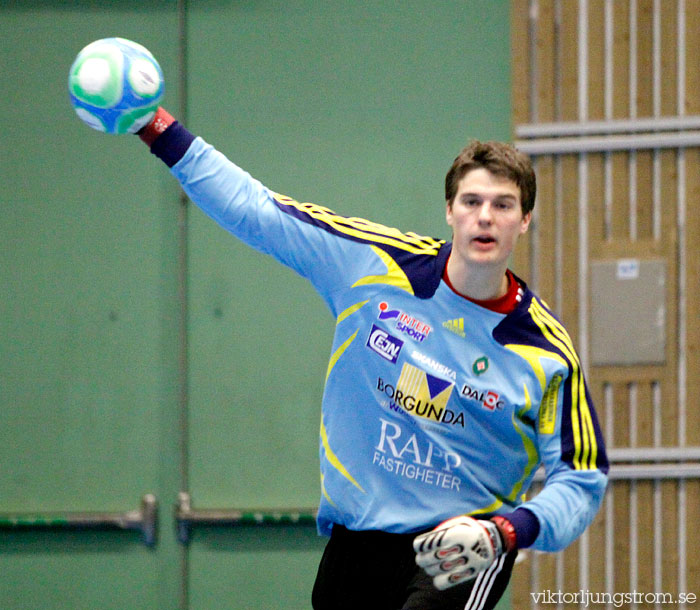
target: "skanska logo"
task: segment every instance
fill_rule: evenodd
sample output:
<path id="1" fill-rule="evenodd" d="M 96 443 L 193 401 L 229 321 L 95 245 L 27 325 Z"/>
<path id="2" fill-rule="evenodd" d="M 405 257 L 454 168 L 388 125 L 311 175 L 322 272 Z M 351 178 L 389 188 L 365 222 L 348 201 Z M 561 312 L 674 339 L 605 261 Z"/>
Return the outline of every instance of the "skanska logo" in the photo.
<path id="1" fill-rule="evenodd" d="M 375 352 L 392 363 L 396 362 L 404 342 L 391 335 L 382 329 L 373 324 L 366 345 Z"/>

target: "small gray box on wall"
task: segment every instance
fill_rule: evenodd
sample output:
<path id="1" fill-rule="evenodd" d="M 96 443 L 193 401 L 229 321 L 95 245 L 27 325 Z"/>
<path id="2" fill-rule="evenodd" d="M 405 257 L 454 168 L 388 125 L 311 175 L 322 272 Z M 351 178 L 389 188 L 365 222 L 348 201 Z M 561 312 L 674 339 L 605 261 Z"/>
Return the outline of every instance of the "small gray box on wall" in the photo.
<path id="1" fill-rule="evenodd" d="M 665 363 L 666 332 L 665 261 L 661 259 L 616 259 L 618 260 L 593 262 L 591 266 L 591 365 L 630 365 L 661 364 Z"/>

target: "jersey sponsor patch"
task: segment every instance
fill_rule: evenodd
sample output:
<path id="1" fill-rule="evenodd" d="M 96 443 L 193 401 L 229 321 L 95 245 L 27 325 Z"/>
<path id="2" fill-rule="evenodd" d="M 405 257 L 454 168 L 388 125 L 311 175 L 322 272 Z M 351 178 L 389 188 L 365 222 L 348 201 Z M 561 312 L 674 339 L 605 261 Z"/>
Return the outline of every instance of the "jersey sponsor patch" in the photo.
<path id="1" fill-rule="evenodd" d="M 472 370 L 476 375 L 480 375 L 484 373 L 488 370 L 489 364 L 488 358 L 486 356 L 482 356 L 475 361 L 472 366 Z"/>
<path id="2" fill-rule="evenodd" d="M 442 326 L 449 331 L 463 338 L 467 338 L 464 329 L 464 318 L 456 318 L 442 322 Z"/>
<path id="3" fill-rule="evenodd" d="M 399 309 L 391 309 L 390 305 L 386 302 L 379 303 L 379 311 L 378 318 L 385 321 L 390 320 L 395 320 L 394 325 L 397 330 L 418 342 L 423 342 L 429 335 L 432 329 L 431 326 L 424 322 Z"/>
<path id="4" fill-rule="evenodd" d="M 492 390 L 483 391 L 473 387 L 465 383 L 462 388 L 461 395 L 466 398 L 480 403 L 484 408 L 490 411 L 501 410 L 505 404 L 501 398 L 500 394 Z"/>
<path id="5" fill-rule="evenodd" d="M 453 381 L 456 380 L 456 371 L 439 362 L 438 362 L 429 356 L 415 349 L 411 353 L 412 358 L 423 365 L 429 368 L 433 371 L 441 375 L 451 378 Z"/>
<path id="6" fill-rule="evenodd" d="M 453 411 L 447 408 L 447 404 L 452 392 L 454 384 L 448 381 L 429 374 L 422 370 L 408 363 L 404 363 L 398 381 L 392 383 L 380 377 L 377 381 L 376 391 L 389 398 L 389 407 L 395 411 L 440 423 L 464 426 L 464 414 Z"/>
<path id="7" fill-rule="evenodd" d="M 563 379 L 561 375 L 555 375 L 551 380 L 543 397 L 540 405 L 539 424 L 538 431 L 542 434 L 553 434 L 555 430 L 556 415 L 560 386 Z"/>
<path id="8" fill-rule="evenodd" d="M 459 476 L 462 459 L 459 454 L 435 443 L 412 430 L 404 428 L 401 424 L 380 418 L 381 428 L 372 460 L 373 465 L 397 476 L 440 489 L 459 492 L 463 482 Z"/>
<path id="9" fill-rule="evenodd" d="M 400 352 L 403 345 L 403 341 L 397 338 L 373 324 L 371 331 L 366 344 L 370 349 L 385 359 L 392 363 L 396 363 Z"/>

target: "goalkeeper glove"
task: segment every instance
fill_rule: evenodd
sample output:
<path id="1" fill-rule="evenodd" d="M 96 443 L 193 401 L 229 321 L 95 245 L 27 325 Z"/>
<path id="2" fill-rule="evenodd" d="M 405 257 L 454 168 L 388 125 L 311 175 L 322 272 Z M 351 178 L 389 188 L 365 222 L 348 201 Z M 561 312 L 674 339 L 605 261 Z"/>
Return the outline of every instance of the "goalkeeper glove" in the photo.
<path id="1" fill-rule="evenodd" d="M 433 530 L 418 536 L 414 539 L 413 546 L 416 553 L 416 562 L 429 575 L 433 577 L 434 586 L 438 589 L 443 590 L 458 584 L 471 580 L 494 563 L 502 554 L 515 548 L 515 532 L 511 524 L 503 517 L 495 517 L 491 520 L 479 520 L 463 515 L 444 521 Z"/>

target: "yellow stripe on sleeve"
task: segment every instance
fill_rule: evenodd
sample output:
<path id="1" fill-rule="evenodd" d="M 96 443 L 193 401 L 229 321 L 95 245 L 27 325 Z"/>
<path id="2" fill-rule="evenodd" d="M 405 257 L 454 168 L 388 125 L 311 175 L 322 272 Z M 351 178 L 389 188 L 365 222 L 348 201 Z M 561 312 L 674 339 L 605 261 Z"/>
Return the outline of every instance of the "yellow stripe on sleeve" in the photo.
<path id="1" fill-rule="evenodd" d="M 504 504 L 499 498 L 490 505 L 483 508 L 471 511 L 467 514 L 471 515 L 486 514 L 495 512 L 497 510 Z"/>
<path id="2" fill-rule="evenodd" d="M 326 382 L 333 368 L 337 362 L 344 352 L 355 339 L 360 329 L 357 329 L 352 335 L 341 344 L 331 356 L 327 370 L 326 377 Z"/>
<path id="3" fill-rule="evenodd" d="M 505 347 L 516 353 L 525 359 L 530 364 L 538 379 L 542 391 L 544 392 L 546 388 L 546 376 L 540 359 L 544 358 L 554 359 L 566 367 L 568 365 L 563 358 L 553 351 L 548 351 L 534 346 L 517 344 L 507 344 Z"/>
<path id="4" fill-rule="evenodd" d="M 572 360 L 576 366 L 578 390 L 580 399 L 579 404 L 581 416 L 581 433 L 583 441 L 580 464 L 582 469 L 595 469 L 597 460 L 597 444 L 591 411 L 586 396 L 586 389 L 582 369 L 571 340 L 568 334 L 561 324 L 548 312 L 542 308 L 543 315 L 551 321 L 554 331 L 562 338 L 571 354 Z"/>
<path id="5" fill-rule="evenodd" d="M 574 442 L 574 452 L 573 463 L 575 470 L 583 469 L 581 458 L 583 441 L 578 408 L 581 394 L 581 390 L 579 380 L 579 365 L 574 353 L 568 346 L 568 342 L 563 341 L 555 335 L 551 325 L 552 317 L 547 317 L 543 308 L 533 298 L 530 310 L 533 319 L 540 328 L 547 340 L 562 351 L 566 356 L 572 369 L 571 378 L 571 397 L 572 401 L 571 410 L 571 416 L 572 430 Z"/>
<path id="6" fill-rule="evenodd" d="M 590 407 L 586 398 L 586 389 L 582 369 L 571 340 L 568 334 L 562 325 L 547 311 L 543 310 L 544 315 L 552 321 L 554 330 L 566 343 L 571 352 L 572 357 L 578 368 L 578 383 L 580 396 L 581 430 L 583 441 L 581 460 L 582 469 L 595 469 L 597 460 L 597 444 Z"/>
<path id="7" fill-rule="evenodd" d="M 572 398 L 571 413 L 572 429 L 575 449 L 573 463 L 575 469 L 595 469 L 597 458 L 597 443 L 590 408 L 586 396 L 585 385 L 579 360 L 570 337 L 564 328 L 537 300 L 533 299 L 529 310 L 532 317 L 546 338 L 564 354 L 569 361 L 572 370 L 571 381 L 571 394 Z"/>
<path id="8" fill-rule="evenodd" d="M 513 425 L 521 438 L 528 460 L 524 470 L 522 478 L 515 484 L 507 498 L 509 502 L 515 501 L 519 493 L 521 493 L 524 482 L 532 473 L 539 463 L 539 455 L 536 447 L 523 431 L 516 418 L 521 418 L 532 406 L 532 401 L 526 385 L 523 386 L 525 401 L 525 405 L 516 415 L 515 411 L 512 416 Z"/>
<path id="9" fill-rule="evenodd" d="M 353 305 L 349 307 L 339 314 L 336 321 L 336 325 L 340 324 L 340 323 L 360 309 L 370 301 L 368 300 L 364 300 Z"/>
<path id="10" fill-rule="evenodd" d="M 353 288 L 358 286 L 378 283 L 395 286 L 407 292 L 412 295 L 414 294 L 413 288 L 406 274 L 390 255 L 377 246 L 372 245 L 371 248 L 384 263 L 387 268 L 387 273 L 383 275 L 372 275 L 361 278 L 352 285 Z"/>
<path id="11" fill-rule="evenodd" d="M 310 203 L 301 203 L 291 198 L 275 193 L 274 198 L 281 205 L 290 206 L 314 219 L 324 223 L 336 231 L 365 241 L 386 244 L 413 253 L 436 255 L 444 241 L 410 232 L 404 233 L 397 229 L 355 217 L 345 217 L 337 214 L 328 208 Z"/>
<path id="12" fill-rule="evenodd" d="M 321 478 L 321 487 L 322 493 L 323 495 L 326 499 L 332 506 L 337 508 L 336 504 L 333 501 L 330 497 L 325 487 L 325 482 L 323 474 L 321 472 L 320 480 Z"/>

